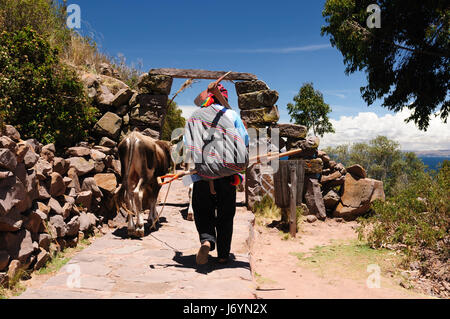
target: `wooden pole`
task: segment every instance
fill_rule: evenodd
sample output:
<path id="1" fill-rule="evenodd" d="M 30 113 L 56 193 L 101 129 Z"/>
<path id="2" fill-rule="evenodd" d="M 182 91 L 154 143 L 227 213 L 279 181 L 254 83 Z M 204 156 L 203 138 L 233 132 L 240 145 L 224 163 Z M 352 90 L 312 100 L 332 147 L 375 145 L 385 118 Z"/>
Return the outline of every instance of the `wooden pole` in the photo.
<path id="1" fill-rule="evenodd" d="M 290 190 L 290 204 L 289 225 L 290 233 L 291 237 L 295 238 L 296 237 L 297 227 L 296 208 L 297 198 L 297 167 L 294 162 L 293 164 L 289 165 L 290 175 L 290 181 L 291 185 Z"/>

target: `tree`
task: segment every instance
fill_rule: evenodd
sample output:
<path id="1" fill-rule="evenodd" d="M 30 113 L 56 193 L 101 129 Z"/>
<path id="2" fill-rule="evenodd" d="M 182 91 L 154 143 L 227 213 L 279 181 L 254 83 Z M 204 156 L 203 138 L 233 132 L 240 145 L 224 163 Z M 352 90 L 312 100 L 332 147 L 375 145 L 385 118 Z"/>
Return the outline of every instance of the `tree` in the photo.
<path id="1" fill-rule="evenodd" d="M 448 91 L 450 80 L 449 66 L 450 62 L 450 30 L 449 26 L 450 16 L 448 1 L 436 0 L 327 0 L 322 14 L 327 24 L 322 27 L 322 35 L 329 35 L 331 44 L 339 49 L 343 55 L 347 75 L 359 71 L 366 71 L 368 84 L 360 89 L 364 100 L 371 106 L 377 99 L 384 99 L 382 106 L 396 112 L 400 111 L 406 107 L 413 112 L 406 122 L 413 121 L 422 131 L 428 128 L 431 115 L 439 111 L 441 119 L 446 122 L 450 106 Z M 376 4 L 380 7 L 381 28 L 369 28 L 366 23 L 371 13 L 366 10 L 370 4 Z"/>
<path id="2" fill-rule="evenodd" d="M 333 133 L 335 132 L 329 120 L 328 115 L 331 111 L 330 106 L 324 102 L 323 96 L 321 92 L 317 90 L 314 90 L 313 83 L 306 83 L 301 87 L 299 92 L 293 99 L 296 104 L 288 103 L 287 108 L 289 114 L 296 124 L 300 124 L 306 126 L 308 130 L 312 129 L 314 134 L 322 137 L 326 133 Z"/>
<path id="3" fill-rule="evenodd" d="M 169 106 L 162 131 L 162 135 L 161 139 L 164 140 L 170 141 L 171 139 L 171 135 L 174 129 L 179 128 L 184 128 L 185 126 L 186 120 L 182 115 L 182 110 L 178 108 L 177 103 L 172 101 L 172 102 Z"/>

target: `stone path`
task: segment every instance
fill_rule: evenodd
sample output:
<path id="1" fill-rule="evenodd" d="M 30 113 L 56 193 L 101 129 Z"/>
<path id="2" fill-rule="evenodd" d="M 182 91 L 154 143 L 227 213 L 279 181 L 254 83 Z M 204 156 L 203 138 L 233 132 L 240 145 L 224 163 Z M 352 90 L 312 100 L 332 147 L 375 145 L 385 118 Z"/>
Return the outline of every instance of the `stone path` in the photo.
<path id="1" fill-rule="evenodd" d="M 98 239 L 91 245 L 77 254 L 56 274 L 39 287 L 29 287 L 19 298 L 31 299 L 76 298 L 170 298 L 182 299 L 213 298 L 225 299 L 254 298 L 254 288 L 250 266 L 250 249 L 254 219 L 253 214 L 242 205 L 244 194 L 238 192 L 238 208 L 236 213 L 232 247 L 233 261 L 223 266 L 216 262 L 216 251 L 210 252 L 210 260 L 208 264 L 200 267 L 195 264 L 195 255 L 199 247 L 198 237 L 194 222 L 186 220 L 187 188 L 180 182 L 174 182 L 171 189 L 168 202 L 163 213 L 162 224 L 158 231 L 147 233 L 143 239 L 130 239 L 126 237 L 126 228 L 120 228 Z M 164 186 L 159 195 L 164 198 L 168 186 Z"/>

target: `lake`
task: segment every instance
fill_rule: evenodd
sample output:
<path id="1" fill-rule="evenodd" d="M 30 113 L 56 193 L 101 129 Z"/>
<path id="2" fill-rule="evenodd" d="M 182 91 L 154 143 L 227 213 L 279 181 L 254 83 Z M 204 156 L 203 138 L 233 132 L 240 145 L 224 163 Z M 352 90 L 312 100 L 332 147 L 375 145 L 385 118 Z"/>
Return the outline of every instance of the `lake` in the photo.
<path id="1" fill-rule="evenodd" d="M 437 170 L 438 166 L 438 164 L 443 162 L 445 160 L 450 160 L 450 157 L 420 157 L 419 155 L 419 157 L 423 162 L 426 166 L 427 165 L 429 170 Z"/>

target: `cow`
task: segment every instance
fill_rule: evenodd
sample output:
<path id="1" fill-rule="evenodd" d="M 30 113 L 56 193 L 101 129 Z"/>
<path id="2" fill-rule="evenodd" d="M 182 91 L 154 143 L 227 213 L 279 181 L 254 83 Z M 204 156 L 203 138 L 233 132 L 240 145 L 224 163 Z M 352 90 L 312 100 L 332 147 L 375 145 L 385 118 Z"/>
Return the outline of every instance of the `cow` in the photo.
<path id="1" fill-rule="evenodd" d="M 149 211 L 148 221 L 151 225 L 157 219 L 156 204 L 159 192 L 161 188 L 157 181 L 157 177 L 168 173 L 171 163 L 171 143 L 166 141 L 156 140 L 150 137 L 135 131 L 130 133 L 122 140 L 118 146 L 122 172 L 122 184 L 120 201 L 125 207 L 128 213 L 128 234 L 131 236 L 144 237 L 144 219 L 143 215 L 144 211 Z M 130 212 L 137 215 L 136 226 L 134 223 L 133 216 Z"/>

